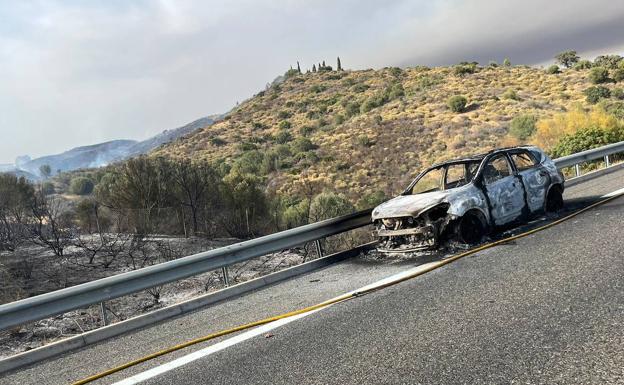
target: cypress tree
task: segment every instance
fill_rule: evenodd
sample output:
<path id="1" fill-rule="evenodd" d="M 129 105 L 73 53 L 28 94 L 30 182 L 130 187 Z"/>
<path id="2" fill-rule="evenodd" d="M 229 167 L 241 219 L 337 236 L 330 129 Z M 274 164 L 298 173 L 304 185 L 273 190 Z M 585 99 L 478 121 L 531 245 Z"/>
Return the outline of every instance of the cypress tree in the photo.
<path id="1" fill-rule="evenodd" d="M 323 59 L 322 66 L 325 67 L 326 66 L 325 62 Z"/>
<path id="2" fill-rule="evenodd" d="M 316 72 L 317 71 L 316 67 L 317 66 L 313 64 L 312 71 L 312 72 Z"/>
<path id="3" fill-rule="evenodd" d="M 340 58 L 338 56 L 337 58 L 337 71 L 341 71 L 342 70 Z"/>
<path id="4" fill-rule="evenodd" d="M 297 60 L 297 70 L 299 74 L 301 74 L 301 70 L 299 62 Z"/>

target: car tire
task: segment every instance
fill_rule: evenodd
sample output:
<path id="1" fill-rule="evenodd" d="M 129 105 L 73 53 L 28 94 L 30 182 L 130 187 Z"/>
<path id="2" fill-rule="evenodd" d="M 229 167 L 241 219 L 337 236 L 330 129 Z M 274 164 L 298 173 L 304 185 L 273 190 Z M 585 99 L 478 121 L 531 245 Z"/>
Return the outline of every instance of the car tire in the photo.
<path id="1" fill-rule="evenodd" d="M 563 208 L 564 204 L 563 198 L 561 190 L 558 186 L 553 186 L 549 191 L 547 197 L 545 207 L 545 211 L 548 213 L 555 213 L 559 211 Z"/>
<path id="2" fill-rule="evenodd" d="M 480 216 L 474 213 L 469 212 L 460 218 L 457 224 L 456 230 L 456 234 L 459 242 L 470 245 L 477 244 L 481 242 L 486 232 L 486 226 Z"/>

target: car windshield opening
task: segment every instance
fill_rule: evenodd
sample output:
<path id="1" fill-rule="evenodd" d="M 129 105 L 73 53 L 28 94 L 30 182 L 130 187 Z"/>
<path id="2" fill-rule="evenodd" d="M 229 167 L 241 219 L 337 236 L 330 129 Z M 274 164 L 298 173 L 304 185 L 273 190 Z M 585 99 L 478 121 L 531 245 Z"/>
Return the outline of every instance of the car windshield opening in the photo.
<path id="1" fill-rule="evenodd" d="M 452 189 L 465 185 L 472 180 L 478 169 L 480 162 L 479 160 L 451 163 L 433 168 L 424 173 L 416 182 L 409 193 L 414 194 Z"/>

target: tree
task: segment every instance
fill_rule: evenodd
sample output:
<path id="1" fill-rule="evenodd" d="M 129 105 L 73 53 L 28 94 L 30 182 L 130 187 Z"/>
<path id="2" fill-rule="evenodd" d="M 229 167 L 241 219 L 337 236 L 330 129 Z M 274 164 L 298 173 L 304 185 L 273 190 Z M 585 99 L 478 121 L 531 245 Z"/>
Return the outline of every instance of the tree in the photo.
<path id="1" fill-rule="evenodd" d="M 86 177 L 77 177 L 72 179 L 70 185 L 70 193 L 77 195 L 90 195 L 94 188 L 94 184 L 92 180 Z"/>
<path id="2" fill-rule="evenodd" d="M 575 50 L 570 50 L 559 53 L 555 57 L 556 61 L 560 64 L 566 68 L 570 68 L 576 64 L 579 60 L 580 58 Z"/>
<path id="3" fill-rule="evenodd" d="M 614 69 L 618 67 L 622 61 L 623 59 L 621 56 L 617 55 L 599 55 L 594 61 L 594 66 L 603 67 L 609 69 Z"/>
<path id="4" fill-rule="evenodd" d="M 313 72 L 317 72 L 317 69 L 315 64 L 313 64 L 312 71 Z"/>
<path id="5" fill-rule="evenodd" d="M 72 224 L 71 212 L 65 207 L 65 203 L 56 197 L 48 197 L 38 192 L 33 200 L 31 222 L 28 227 L 34 243 L 47 247 L 57 256 L 62 257 L 67 247 L 71 245 L 75 230 Z"/>
<path id="6" fill-rule="evenodd" d="M 0 173 L 0 250 L 5 250 L 14 251 L 19 244 L 26 239 L 26 223 L 29 212 L 34 203 L 35 195 L 35 191 L 32 185 L 23 177 L 18 177 L 12 174 L 8 174 Z"/>
<path id="7" fill-rule="evenodd" d="M 509 133 L 513 136 L 523 141 L 527 139 L 535 132 L 537 119 L 534 115 L 529 114 L 525 114 L 514 117 L 511 122 Z"/>
<path id="8" fill-rule="evenodd" d="M 342 71 L 341 61 L 339 57 L 337 57 L 337 71 Z"/>
<path id="9" fill-rule="evenodd" d="M 297 71 L 300 75 L 301 74 L 301 70 L 300 65 L 298 60 L 297 63 Z"/>
<path id="10" fill-rule="evenodd" d="M 447 104 L 451 111 L 458 113 L 463 112 L 467 103 L 467 99 L 464 96 L 460 95 L 454 95 L 456 96 L 452 96 L 447 100 Z"/>
<path id="11" fill-rule="evenodd" d="M 219 197 L 219 186 L 220 182 L 216 172 L 207 162 L 193 163 L 187 159 L 172 164 L 173 170 L 173 180 L 176 186 L 176 196 L 181 205 L 188 208 L 191 212 L 192 226 L 193 234 L 197 235 L 199 228 L 199 218 L 202 208 L 207 209 L 216 207 Z"/>
<path id="12" fill-rule="evenodd" d="M 508 67 L 512 66 L 511 65 L 510 59 L 506 57 L 503 61 L 503 66 Z"/>
<path id="13" fill-rule="evenodd" d="M 574 69 L 578 71 L 586 69 L 592 68 L 593 65 L 591 61 L 587 60 L 579 60 L 573 67 Z"/>
<path id="14" fill-rule="evenodd" d="M 613 78 L 616 82 L 620 82 L 624 80 L 624 69 L 620 68 L 613 70 Z"/>
<path id="15" fill-rule="evenodd" d="M 50 165 L 46 164 L 44 164 L 39 167 L 39 170 L 42 176 L 46 179 L 50 177 L 51 175 L 51 169 Z"/>
<path id="16" fill-rule="evenodd" d="M 609 73 L 607 69 L 603 67 L 595 67 L 590 70 L 589 76 L 589 80 L 594 84 L 606 83 L 606 82 L 610 81 L 609 77 Z"/>

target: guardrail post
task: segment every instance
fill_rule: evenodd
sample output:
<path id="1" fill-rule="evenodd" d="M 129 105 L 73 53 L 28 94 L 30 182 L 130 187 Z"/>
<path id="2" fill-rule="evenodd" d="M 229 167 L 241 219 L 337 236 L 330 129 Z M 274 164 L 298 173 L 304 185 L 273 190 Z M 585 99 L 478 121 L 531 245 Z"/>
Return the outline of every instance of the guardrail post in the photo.
<path id="1" fill-rule="evenodd" d="M 604 158 L 605 166 L 606 168 L 610 167 L 610 162 L 609 155 L 605 155 Z"/>
<path id="2" fill-rule="evenodd" d="M 227 266 L 223 266 L 225 267 L 222 267 L 222 271 L 224 283 L 225 287 L 229 287 L 229 276 Z"/>
<path id="3" fill-rule="evenodd" d="M 575 176 L 578 177 L 581 175 L 580 169 L 580 165 L 578 163 L 576 164 L 575 165 Z"/>
<path id="4" fill-rule="evenodd" d="M 107 326 L 109 324 L 105 304 L 104 302 L 100 302 L 100 308 L 102 316 L 102 320 L 103 326 Z"/>
<path id="5" fill-rule="evenodd" d="M 323 252 L 322 247 L 320 241 L 320 239 L 317 239 L 316 241 L 315 239 L 315 243 L 318 257 L 321 258 L 323 257 Z"/>

